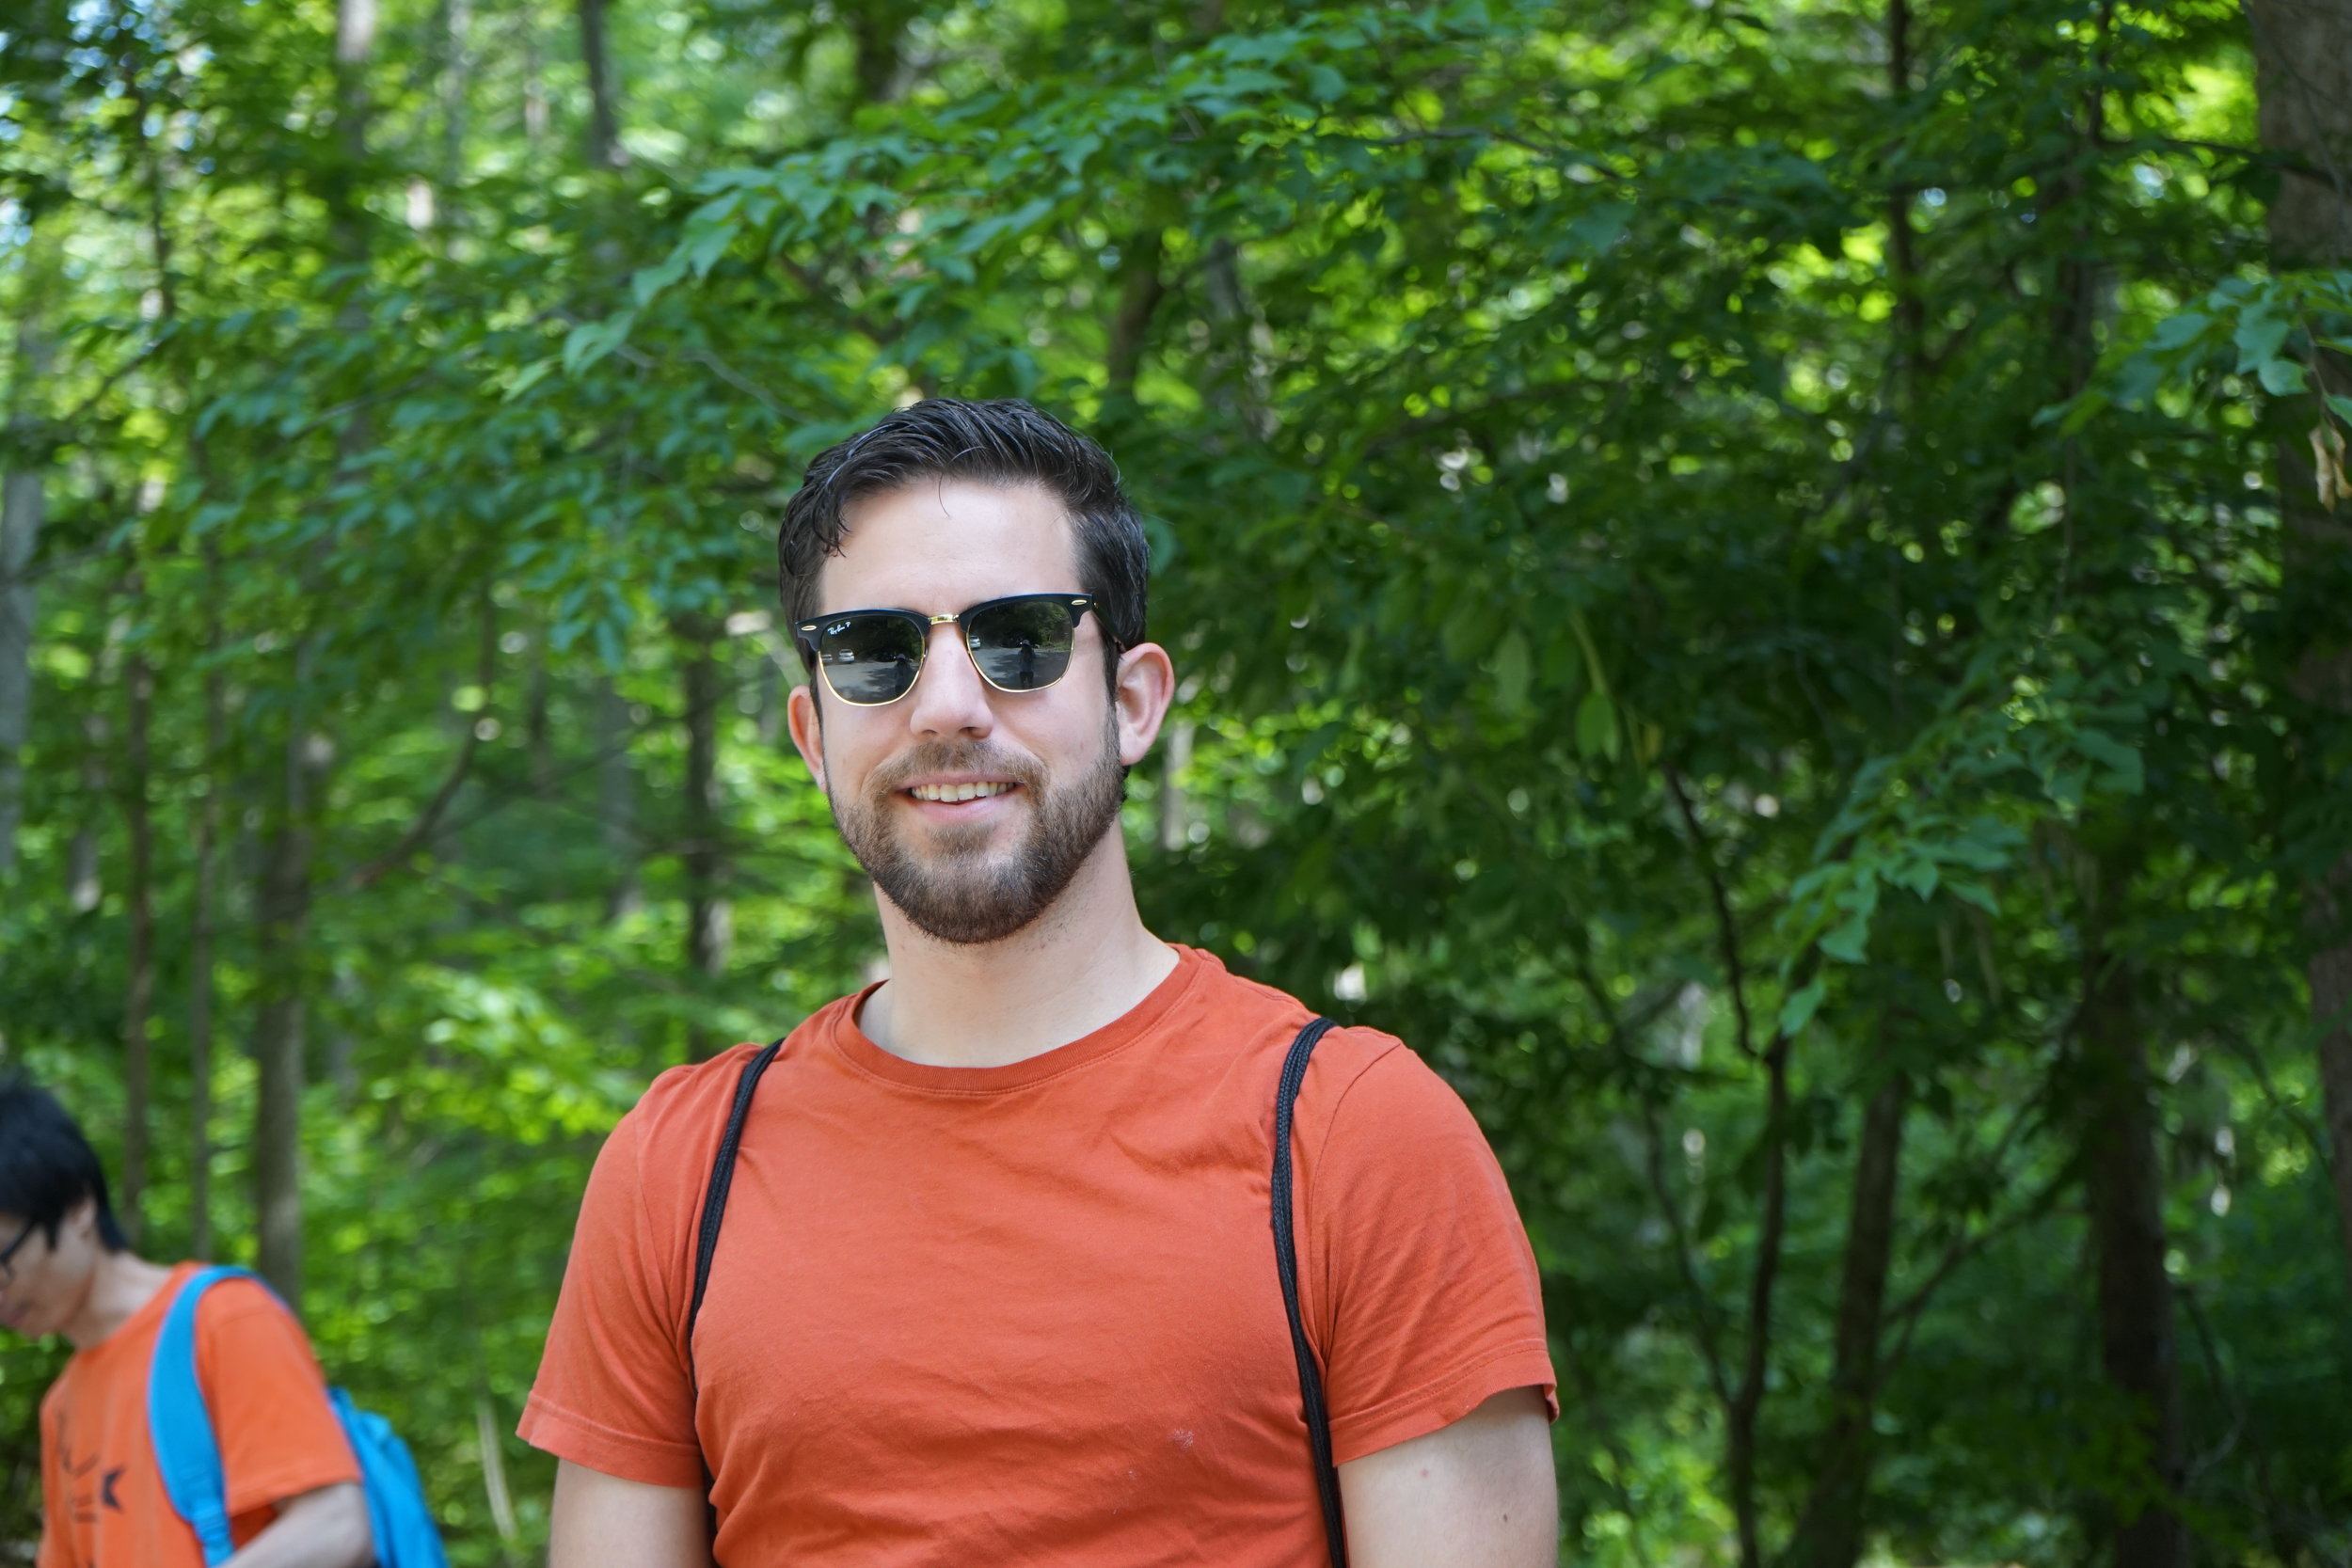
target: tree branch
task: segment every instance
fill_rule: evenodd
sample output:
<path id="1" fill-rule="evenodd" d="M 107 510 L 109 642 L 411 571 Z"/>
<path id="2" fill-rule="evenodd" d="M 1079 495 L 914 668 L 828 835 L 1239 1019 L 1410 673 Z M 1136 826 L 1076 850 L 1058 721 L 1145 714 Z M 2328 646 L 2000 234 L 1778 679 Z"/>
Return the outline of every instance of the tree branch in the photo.
<path id="1" fill-rule="evenodd" d="M 1678 770 L 1670 764 L 1663 768 L 1664 777 L 1689 835 L 1693 857 L 1707 883 L 1716 921 L 1719 951 L 1726 971 L 1727 984 L 1734 1008 L 1739 1050 L 1751 1060 L 1757 1059 L 1752 1033 L 1752 1021 L 1744 992 L 1744 970 L 1737 926 L 1721 873 L 1712 857 L 1711 848 L 1698 822 L 1686 784 Z"/>
<path id="2" fill-rule="evenodd" d="M 1734 1397 L 1721 1346 L 1721 1330 L 1713 1304 L 1698 1277 L 1686 1225 L 1667 1181 L 1662 1158 L 1662 1132 L 1659 1125 L 1656 1101 L 1644 1091 L 1639 1097 L 1646 1136 L 1645 1166 L 1650 1190 L 1668 1228 L 1679 1275 L 1692 1309 L 1698 1346 L 1712 1389 L 1727 1414 Z M 1632 1056 L 1630 1038 L 1614 1005 L 1592 967 L 1589 954 L 1580 945 L 1573 950 L 1578 978 L 1605 1022 L 1613 1050 L 1623 1058 Z"/>
<path id="3" fill-rule="evenodd" d="M 469 725 L 453 767 L 430 802 L 389 852 L 353 874 L 350 884 L 356 892 L 372 887 L 433 836 L 437 824 L 453 800 L 469 774 L 481 739 L 481 725 L 487 716 L 498 651 L 495 607 L 486 594 L 482 602 L 482 626 L 476 681 L 484 695 L 484 705 Z"/>

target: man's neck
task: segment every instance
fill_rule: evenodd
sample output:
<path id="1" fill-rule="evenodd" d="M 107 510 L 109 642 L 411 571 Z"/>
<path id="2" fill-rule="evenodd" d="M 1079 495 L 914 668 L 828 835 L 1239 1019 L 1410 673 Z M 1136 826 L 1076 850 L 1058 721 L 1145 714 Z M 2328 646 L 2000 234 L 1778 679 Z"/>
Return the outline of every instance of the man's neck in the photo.
<path id="1" fill-rule="evenodd" d="M 79 1311 L 64 1325 L 63 1333 L 78 1351 L 87 1351 L 106 1339 L 153 1299 L 169 1278 L 171 1270 L 126 1252 L 102 1253 L 92 1271 L 90 1286 Z"/>
<path id="2" fill-rule="evenodd" d="M 867 1037 L 893 1054 L 922 1064 L 969 1068 L 1005 1066 L 1057 1049 L 1111 1023 L 1140 1003 L 1176 967 L 1176 954 L 1143 927 L 1135 905 L 1122 845 L 1114 832 L 1089 860 L 1064 894 L 1032 926 L 1001 942 L 969 946 L 943 942 L 918 930 L 885 897 L 880 903 L 892 968 L 889 982 L 866 1000 L 857 1022 Z"/>

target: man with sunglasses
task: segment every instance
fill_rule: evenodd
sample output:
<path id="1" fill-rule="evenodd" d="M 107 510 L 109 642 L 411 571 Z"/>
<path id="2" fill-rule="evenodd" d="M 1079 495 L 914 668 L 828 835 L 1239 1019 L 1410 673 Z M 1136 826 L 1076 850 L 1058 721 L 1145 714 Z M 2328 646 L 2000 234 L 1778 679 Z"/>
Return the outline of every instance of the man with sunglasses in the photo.
<path id="1" fill-rule="evenodd" d="M 1124 771 L 1147 755 L 1175 690 L 1169 654 L 1144 637 L 1146 550 L 1141 523 L 1101 449 L 1025 404 L 930 400 L 898 411 L 815 460 L 779 531 L 780 592 L 811 681 L 790 696 L 791 735 L 877 893 L 890 978 L 824 1008 L 768 1053 L 751 1045 L 661 1076 L 607 1142 L 592 1178 L 523 1436 L 558 1456 L 550 1568 L 1024 1563 L 1525 1568 L 1555 1560 L 1557 1525 L 1548 1427 L 1552 1387 L 1534 1260 L 1496 1162 L 1458 1098 L 1397 1040 L 1363 1028 L 1317 1033 L 1304 1006 L 1151 935 L 1138 917 L 1118 818 Z"/>
<path id="2" fill-rule="evenodd" d="M 206 1559 L 195 1529 L 174 1510 L 156 1462 L 147 1421 L 150 1363 L 171 1300 L 201 1264 L 158 1265 L 135 1255 L 111 1211 L 103 1168 L 80 1129 L 52 1096 L 19 1078 L 0 1078 L 0 1324 L 27 1338 L 63 1334 L 76 1351 L 40 1405 L 43 1522 L 37 1568 L 203 1568 Z M 302 1328 L 264 1288 L 246 1279 L 218 1284 L 196 1307 L 197 1373 L 219 1448 L 234 1552 L 228 1568 L 358 1568 L 373 1560 L 373 1540 L 359 1472 Z"/>

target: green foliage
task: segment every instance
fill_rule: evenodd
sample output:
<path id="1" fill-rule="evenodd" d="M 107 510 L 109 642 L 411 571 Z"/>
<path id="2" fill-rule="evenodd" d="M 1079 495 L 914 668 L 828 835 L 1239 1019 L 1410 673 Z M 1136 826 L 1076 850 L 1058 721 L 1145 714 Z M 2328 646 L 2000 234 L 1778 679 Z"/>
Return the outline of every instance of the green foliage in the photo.
<path id="1" fill-rule="evenodd" d="M 857 980 L 879 948 L 864 890 L 778 728 L 795 663 L 772 629 L 767 535 L 804 458 L 910 395 L 1026 395 L 1104 436 L 1154 523 L 1153 631 L 1178 660 L 1184 736 L 1133 779 L 1129 844 L 1153 928 L 1414 1043 L 1465 1092 L 1503 1156 L 1543 1266 L 1565 1412 L 1557 1436 L 1571 1561 L 1730 1561 L 1743 1513 L 1778 1553 L 1826 1472 L 1836 1319 L 1863 1105 L 1894 1078 L 1910 1091 L 1867 1517 L 1889 1560 L 2079 1562 L 2152 1483 L 2134 1409 L 2102 1377 L 2081 1188 L 2087 977 L 2128 964 L 2160 1128 L 2196 1529 L 2211 1562 L 2322 1562 L 2344 1551 L 2352 1427 L 2326 1395 L 2351 1369 L 2291 886 L 2347 847 L 2342 721 L 2296 705 L 2276 610 L 2284 564 L 2269 442 L 2352 420 L 2310 373 L 2352 316 L 2344 277 L 2264 269 L 2249 70 L 2234 8 L 1947 3 L 1910 9 L 1909 77 L 1890 87 L 1884 12 L 1852 7 L 1152 4 L 867 8 L 866 20 L 729 1 L 613 8 L 627 168 L 593 167 L 569 8 L 389 4 L 359 148 L 339 103 L 327 7 L 187 3 L 103 13 L 40 5 L 6 25 L 0 298 L 58 343 L 52 368 L 19 336 L 4 461 L 48 484 L 21 859 L 0 905 L 6 1041 L 121 1147 L 127 666 L 152 667 L 158 989 L 151 1246 L 188 1243 L 190 961 L 200 822 L 217 824 L 213 1233 L 251 1256 L 250 1159 L 264 849 L 293 821 L 317 847 L 297 979 L 310 1009 L 307 1305 L 326 1364 L 411 1434 L 461 1563 L 522 1562 L 543 1540 L 548 1465 L 506 1437 L 528 1386 L 596 1139 L 658 1069 L 735 1037 L 771 1037 Z M 55 1347 L 0 1352 L 0 1540 L 25 1536 L 31 1411 Z M 1760 1262 L 1775 1259 L 1749 1479 L 1727 1457 Z M 717 682 L 716 784 L 698 800 L 689 777 L 694 672 Z M 690 909 L 716 890 L 733 936 L 716 973 L 688 960 Z"/>

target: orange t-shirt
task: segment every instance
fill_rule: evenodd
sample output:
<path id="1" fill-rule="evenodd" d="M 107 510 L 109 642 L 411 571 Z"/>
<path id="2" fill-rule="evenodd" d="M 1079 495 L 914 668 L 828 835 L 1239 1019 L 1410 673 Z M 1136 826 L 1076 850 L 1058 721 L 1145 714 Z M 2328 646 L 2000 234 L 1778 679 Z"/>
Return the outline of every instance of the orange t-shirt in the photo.
<path id="1" fill-rule="evenodd" d="M 830 1004 L 794 1032 L 758 1087 L 691 1356 L 685 1335 L 698 1212 L 740 1069 L 754 1046 L 663 1074 L 610 1137 L 595 1166 L 522 1437 L 541 1449 L 606 1474 L 653 1484 L 700 1488 L 707 1454 L 724 1564 L 1199 1563 L 1293 1568 L 1327 1560 L 1301 1398 L 1276 1270 L 1269 1210 L 1273 1101 L 1283 1053 L 1311 1014 L 1291 997 L 1231 975 L 1213 956 L 1180 948 L 1177 969 L 1128 1015 L 1080 1040 L 1009 1067 L 963 1069 L 914 1064 L 882 1051 L 856 1027 L 857 997 Z M 1326 1371 L 1337 1461 L 1346 1462 L 1452 1423 L 1499 1391 L 1552 1383 L 1534 1259 L 1498 1164 L 1460 1099 L 1397 1039 L 1351 1028 L 1321 1040 L 1298 1101 L 1295 1139 L 1303 1317 Z"/>
<path id="2" fill-rule="evenodd" d="M 183 1283 L 203 1265 L 188 1261 L 175 1268 L 167 1284 L 112 1336 L 73 1356 L 42 1402 L 43 1527 L 38 1568 L 204 1568 L 196 1532 L 173 1510 L 155 1462 L 146 1416 L 151 1358 L 167 1312 Z M 276 1504 L 324 1486 L 361 1478 L 304 1331 L 271 1293 L 252 1279 L 230 1279 L 215 1286 L 198 1306 L 195 1336 L 198 1374 L 220 1449 L 233 1539 L 241 1546 L 276 1520 Z"/>

